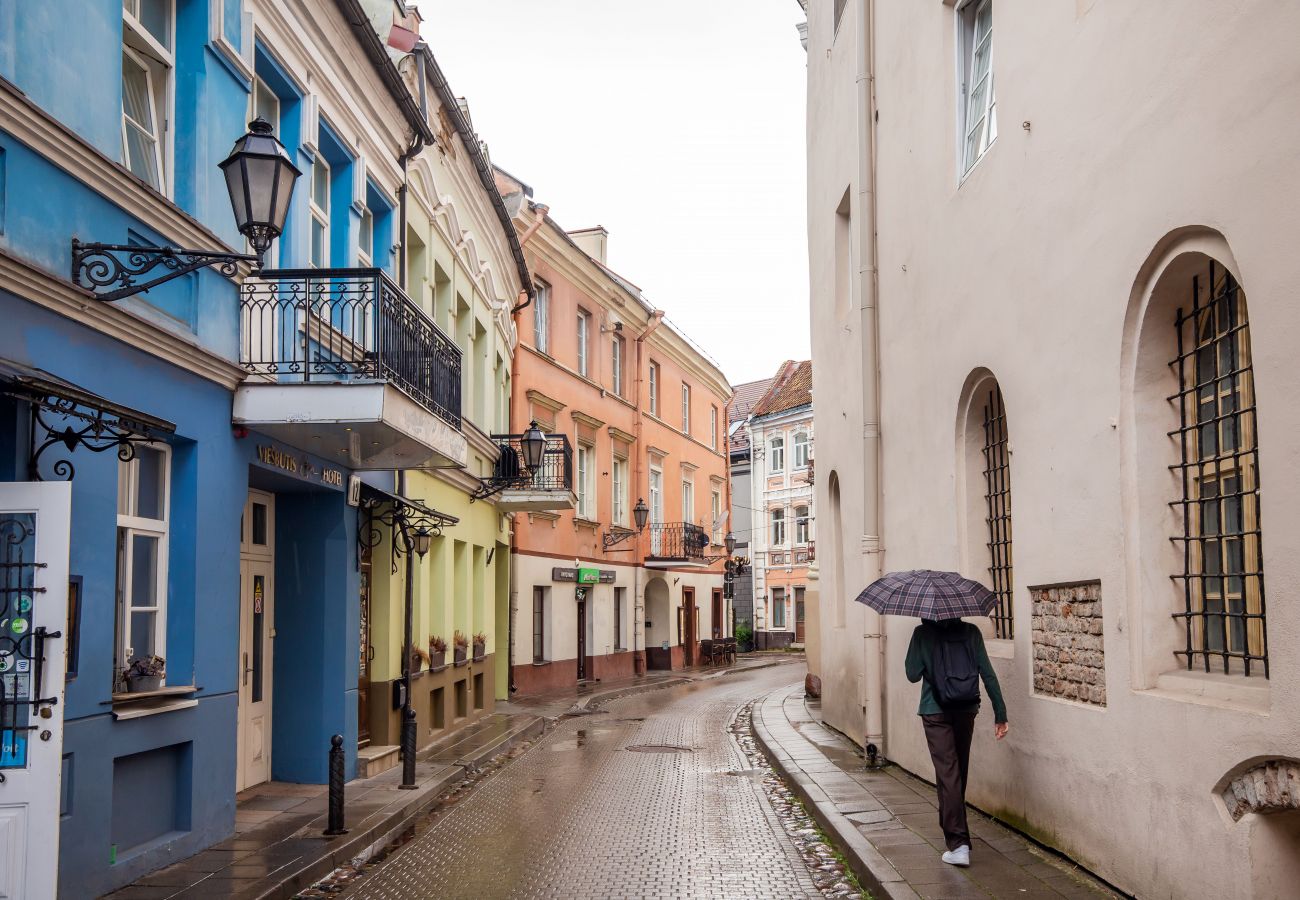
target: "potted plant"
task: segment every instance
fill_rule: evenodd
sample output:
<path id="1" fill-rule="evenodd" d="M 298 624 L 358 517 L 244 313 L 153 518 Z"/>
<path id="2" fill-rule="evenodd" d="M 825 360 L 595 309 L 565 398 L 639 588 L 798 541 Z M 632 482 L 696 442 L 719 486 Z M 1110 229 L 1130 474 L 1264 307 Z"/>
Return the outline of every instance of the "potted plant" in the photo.
<path id="1" fill-rule="evenodd" d="M 460 666 L 466 664 L 466 652 L 468 645 L 468 640 L 464 634 L 458 630 L 456 630 L 453 637 L 454 649 L 454 666 Z"/>
<path id="2" fill-rule="evenodd" d="M 431 635 L 429 638 L 429 650 L 430 670 L 435 672 L 443 670 L 446 666 L 445 657 L 447 646 L 446 641 L 439 636 Z"/>
<path id="3" fill-rule="evenodd" d="M 423 666 L 429 663 L 429 657 L 425 650 L 413 644 L 410 648 L 410 663 L 409 670 L 411 674 L 419 674 Z"/>
<path id="4" fill-rule="evenodd" d="M 134 658 L 124 672 L 128 687 L 128 691 L 132 693 L 154 691 L 160 689 L 165 672 L 165 659 L 156 655 Z"/>
<path id="5" fill-rule="evenodd" d="M 473 651 L 473 660 L 480 661 L 485 658 L 486 636 L 482 631 L 474 634 L 472 639 Z"/>

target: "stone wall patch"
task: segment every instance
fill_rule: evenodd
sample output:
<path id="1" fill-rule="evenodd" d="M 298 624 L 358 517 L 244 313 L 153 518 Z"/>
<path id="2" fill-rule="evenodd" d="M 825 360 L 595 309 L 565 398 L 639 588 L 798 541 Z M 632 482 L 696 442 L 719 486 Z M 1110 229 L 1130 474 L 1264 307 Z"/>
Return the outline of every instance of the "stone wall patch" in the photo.
<path id="1" fill-rule="evenodd" d="M 1106 707 L 1106 695 L 1103 620 L 1100 581 L 1030 588 L 1032 608 L 1033 685 L 1035 693 L 1090 705 Z"/>

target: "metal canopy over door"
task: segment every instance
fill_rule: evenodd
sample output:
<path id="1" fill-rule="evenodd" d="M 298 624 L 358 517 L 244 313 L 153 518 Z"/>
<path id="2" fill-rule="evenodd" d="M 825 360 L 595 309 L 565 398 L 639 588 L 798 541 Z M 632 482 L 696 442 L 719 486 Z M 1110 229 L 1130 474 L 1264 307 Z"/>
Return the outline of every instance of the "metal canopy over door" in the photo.
<path id="1" fill-rule="evenodd" d="M 270 780 L 273 651 L 274 625 L 274 495 L 251 489 L 241 525 L 240 667 L 238 733 L 237 792 Z"/>
<path id="2" fill-rule="evenodd" d="M 0 898 L 43 900 L 56 897 L 60 829 L 65 657 L 69 571 L 71 485 L 65 482 L 0 484 Z"/>

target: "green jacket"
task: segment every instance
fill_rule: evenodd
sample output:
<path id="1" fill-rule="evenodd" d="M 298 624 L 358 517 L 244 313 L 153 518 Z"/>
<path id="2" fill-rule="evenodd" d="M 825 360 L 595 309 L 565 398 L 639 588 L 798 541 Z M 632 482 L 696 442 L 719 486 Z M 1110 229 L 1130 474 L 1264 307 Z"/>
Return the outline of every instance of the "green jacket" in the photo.
<path id="1" fill-rule="evenodd" d="M 935 641 L 941 626 L 924 622 L 914 630 L 906 656 L 905 665 L 907 677 L 912 682 L 922 681 L 921 695 L 918 715 L 938 714 L 944 712 L 933 695 L 929 679 L 922 680 L 928 669 Z M 975 624 L 963 622 L 959 627 L 964 629 L 972 649 L 985 689 L 993 706 L 996 723 L 1007 722 L 1007 712 L 997 677 L 991 666 L 981 632 Z"/>

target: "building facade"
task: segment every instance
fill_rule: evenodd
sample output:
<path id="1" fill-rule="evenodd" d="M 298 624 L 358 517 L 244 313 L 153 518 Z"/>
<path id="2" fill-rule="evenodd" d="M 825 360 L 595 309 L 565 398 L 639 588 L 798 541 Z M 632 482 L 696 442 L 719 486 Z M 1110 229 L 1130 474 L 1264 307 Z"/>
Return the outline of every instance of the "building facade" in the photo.
<path id="1" fill-rule="evenodd" d="M 491 502 L 469 503 L 501 451 L 487 435 L 507 424 L 513 307 L 532 285 L 476 138 L 431 61 L 384 47 L 393 24 L 416 25 L 400 3 L 369 1 L 98 0 L 90 3 L 0 4 L 0 340 L 0 524 L 7 532 L 5 577 L 36 578 L 37 591 L 6 581 L 4 619 L 15 635 L 46 619 L 43 653 L 25 640 L 0 643 L 4 687 L 49 697 L 48 741 L 28 741 L 5 704 L 0 752 L 6 790 L 0 857 L 21 863 L 0 873 L 1 894 L 94 896 L 225 839 L 234 831 L 236 791 L 270 780 L 324 783 L 331 734 L 343 734 L 349 777 L 361 771 L 357 747 L 391 735 L 393 685 L 402 653 L 405 560 L 391 553 L 398 510 L 442 533 L 418 568 L 417 633 L 484 632 L 481 657 L 455 669 L 464 689 L 447 684 L 445 728 L 482 714 L 496 689 L 496 615 L 508 583 L 508 527 Z M 191 271 L 141 294 L 104 302 L 128 256 L 165 246 L 244 254 L 219 163 L 255 117 L 266 121 L 299 172 L 283 230 L 256 273 L 243 261 Z M 74 257 L 73 239 L 125 246 L 120 256 Z M 430 687 L 420 713 L 426 741 L 437 719 Z M 440 84 L 422 110 L 416 72 Z M 65 584 L 39 582 L 66 570 Z"/>
<path id="2" fill-rule="evenodd" d="M 873 616 L 852 598 L 883 570 L 956 569 L 994 589 L 999 607 L 982 625 L 1009 710 L 1011 736 L 997 744 L 978 726 L 968 799 L 1138 896 L 1275 898 L 1291 895 L 1300 876 L 1295 783 L 1300 743 L 1300 608 L 1288 598 L 1300 531 L 1285 465 L 1300 449 L 1288 358 L 1300 318 L 1290 300 L 1300 124 L 1288 109 L 1300 91 L 1300 65 L 1281 36 L 1300 29 L 1298 10 L 1281 4 L 1037 4 L 813 0 L 808 6 L 809 218 L 814 357 L 837 362 L 815 372 L 824 719 L 925 777 L 932 771 L 903 662 L 914 621 Z M 1234 59 L 1205 79 L 1205 59 Z"/>
<path id="3" fill-rule="evenodd" d="M 755 519 L 750 548 L 753 576 L 755 643 L 757 649 L 802 648 L 808 643 L 807 619 L 810 566 L 815 558 L 815 508 L 813 492 L 813 450 L 812 361 L 785 361 L 751 412 L 747 426 L 755 459 L 749 503 Z"/>
<path id="4" fill-rule="evenodd" d="M 736 556 L 746 559 L 750 557 L 752 538 L 756 526 L 752 504 L 753 450 L 749 435 L 748 418 L 755 404 L 764 396 L 773 379 L 769 378 L 733 386 L 733 397 L 728 409 L 728 447 L 732 496 L 730 527 L 736 538 Z M 752 565 L 744 565 L 734 577 L 733 590 L 733 603 L 735 622 L 752 630 L 754 625 L 754 597 Z"/>
<path id="5" fill-rule="evenodd" d="M 523 510 L 514 513 L 512 684 L 520 693 L 698 663 L 700 640 L 731 635 L 731 611 L 723 598 L 722 565 L 729 499 L 726 447 L 726 408 L 732 392 L 720 370 L 629 282 L 606 266 L 607 233 L 601 228 L 566 233 L 531 196 L 531 188 L 498 169 L 498 181 L 514 215 L 537 288 L 536 300 L 519 314 L 512 430 L 520 433 L 535 421 L 547 435 L 562 436 L 573 448 L 573 509 Z M 637 506 L 644 510 L 645 526 L 637 528 Z"/>

